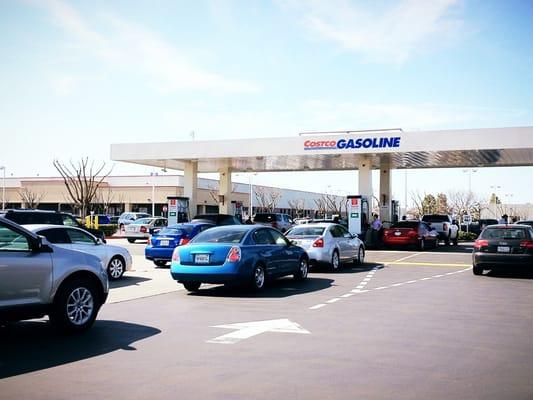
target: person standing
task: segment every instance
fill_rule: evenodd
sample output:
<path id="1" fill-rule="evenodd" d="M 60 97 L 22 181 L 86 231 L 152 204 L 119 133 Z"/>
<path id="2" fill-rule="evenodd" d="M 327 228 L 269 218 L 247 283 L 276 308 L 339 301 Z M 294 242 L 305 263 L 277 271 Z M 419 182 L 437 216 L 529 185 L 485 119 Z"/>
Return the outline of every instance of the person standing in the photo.
<path id="1" fill-rule="evenodd" d="M 508 218 L 507 214 L 506 214 L 502 215 L 502 216 L 498 222 L 500 224 L 507 224 L 508 222 Z"/>
<path id="2" fill-rule="evenodd" d="M 376 213 L 374 214 L 373 215 L 373 221 L 371 227 L 372 233 L 371 235 L 372 239 L 372 243 L 375 247 L 379 245 L 379 233 L 381 229 L 382 225 L 382 223 L 377 213 Z"/>

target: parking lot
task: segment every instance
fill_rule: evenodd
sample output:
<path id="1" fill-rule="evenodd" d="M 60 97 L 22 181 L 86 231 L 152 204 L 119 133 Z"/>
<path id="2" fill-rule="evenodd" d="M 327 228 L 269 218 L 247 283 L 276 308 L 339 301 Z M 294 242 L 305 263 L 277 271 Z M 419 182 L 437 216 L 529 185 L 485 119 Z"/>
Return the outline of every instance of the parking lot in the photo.
<path id="1" fill-rule="evenodd" d="M 261 293 L 205 284 L 197 294 L 189 294 L 170 277 L 168 268 L 157 268 L 143 257 L 144 243 L 127 244 L 124 239 L 113 242 L 128 247 L 134 258 L 134 270 L 126 273 L 124 280 L 113 283 L 108 302 L 102 309 L 93 328 L 82 336 L 60 336 L 43 320 L 18 323 L 1 329 L 2 346 L 0 352 L 0 391 L 2 399 L 41 398 L 45 399 L 98 398 L 158 399 L 168 398 L 247 399 L 296 398 L 305 399 L 403 399 L 420 398 L 443 399 L 525 399 L 533 397 L 531 374 L 533 359 L 532 276 L 519 271 L 474 277 L 471 268 L 471 247 L 467 244 L 424 252 L 404 251 L 368 251 L 362 267 L 347 266 L 337 273 L 315 268 L 304 283 L 285 278 L 270 283 Z"/>

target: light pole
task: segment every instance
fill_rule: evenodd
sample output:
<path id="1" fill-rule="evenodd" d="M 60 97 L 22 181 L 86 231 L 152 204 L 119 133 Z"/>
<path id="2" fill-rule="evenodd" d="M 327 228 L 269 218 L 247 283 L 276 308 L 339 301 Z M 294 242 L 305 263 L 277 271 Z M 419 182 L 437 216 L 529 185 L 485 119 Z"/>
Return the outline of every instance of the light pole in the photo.
<path id="1" fill-rule="evenodd" d="M 255 175 L 257 175 L 257 173 L 251 173 L 249 176 L 249 190 L 250 194 L 249 209 L 248 215 L 250 219 L 252 218 L 253 214 L 253 190 L 252 177 Z"/>
<path id="2" fill-rule="evenodd" d="M 477 171 L 477 169 L 473 169 L 469 168 L 470 169 L 463 169 L 463 172 L 468 172 L 469 180 L 469 195 L 472 192 L 471 187 L 471 181 L 472 173 L 478 172 Z"/>
<path id="3" fill-rule="evenodd" d="M 3 172 L 3 176 L 2 193 L 2 210 L 5 210 L 5 173 L 6 167 L 4 166 L 0 166 L 0 168 Z"/>

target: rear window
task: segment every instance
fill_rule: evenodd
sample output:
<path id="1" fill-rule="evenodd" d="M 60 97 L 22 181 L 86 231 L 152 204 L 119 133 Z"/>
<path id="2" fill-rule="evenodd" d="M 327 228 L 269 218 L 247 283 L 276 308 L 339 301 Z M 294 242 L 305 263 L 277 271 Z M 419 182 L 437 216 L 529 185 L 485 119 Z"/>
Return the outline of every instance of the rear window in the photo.
<path id="1" fill-rule="evenodd" d="M 40 224 L 59 225 L 63 225 L 63 220 L 61 214 L 42 212 L 9 212 L 5 214 L 5 218 L 17 223 L 21 225 L 30 224 Z"/>
<path id="2" fill-rule="evenodd" d="M 489 240 L 494 239 L 510 240 L 515 239 L 529 239 L 528 234 L 526 229 L 518 228 L 487 228 L 481 234 L 480 238 Z"/>
<path id="3" fill-rule="evenodd" d="M 276 221 L 276 214 L 256 214 L 254 218 L 254 222 L 260 222 L 269 223 L 275 221 Z"/>
<path id="4" fill-rule="evenodd" d="M 194 238 L 192 242 L 197 243 L 240 243 L 244 237 L 247 231 L 245 230 L 219 229 L 213 228 L 200 233 Z"/>
<path id="5" fill-rule="evenodd" d="M 193 228 L 188 229 L 182 228 L 162 228 L 158 233 L 158 235 L 185 235 L 191 232 Z"/>
<path id="6" fill-rule="evenodd" d="M 445 215 L 424 215 L 422 219 L 425 222 L 449 222 L 449 217 Z"/>
<path id="7" fill-rule="evenodd" d="M 325 227 L 313 227 L 303 226 L 299 226 L 291 229 L 285 234 L 288 236 L 318 236 L 322 235 L 325 229 Z"/>
<path id="8" fill-rule="evenodd" d="M 142 218 L 137 220 L 132 224 L 150 224 L 152 220 L 152 218 Z"/>
<path id="9" fill-rule="evenodd" d="M 413 229 L 418 227 L 419 223 L 418 221 L 400 221 L 398 222 L 393 224 L 390 228 L 406 228 Z"/>

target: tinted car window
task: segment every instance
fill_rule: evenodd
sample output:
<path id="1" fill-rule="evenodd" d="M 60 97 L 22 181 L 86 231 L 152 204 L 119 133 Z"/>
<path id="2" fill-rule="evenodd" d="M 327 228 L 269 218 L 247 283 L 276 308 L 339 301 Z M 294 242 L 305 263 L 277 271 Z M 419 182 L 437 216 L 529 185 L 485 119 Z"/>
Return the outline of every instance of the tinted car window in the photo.
<path id="1" fill-rule="evenodd" d="M 260 229 L 256 231 L 255 231 L 253 235 L 253 239 L 256 244 L 263 245 L 269 245 L 274 244 L 276 243 L 274 238 L 273 237 L 267 229 Z"/>
<path id="2" fill-rule="evenodd" d="M 10 228 L 4 226 L 0 226 L 0 251 L 29 251 L 30 247 L 27 238 L 19 233 L 10 229 Z"/>
<path id="3" fill-rule="evenodd" d="M 69 236 L 72 243 L 77 244 L 95 244 L 95 242 L 93 238 L 88 234 L 82 231 L 75 229 L 68 229 L 67 231 Z"/>
<path id="4" fill-rule="evenodd" d="M 283 246 L 287 246 L 288 244 L 288 242 L 283 235 L 279 232 L 272 230 L 269 231 L 269 232 L 272 236 L 276 245 Z"/>
<path id="5" fill-rule="evenodd" d="M 28 211 L 18 212 L 7 212 L 4 217 L 21 225 L 30 224 L 36 224 L 59 225 L 63 225 L 63 221 L 61 215 L 57 213 L 52 212 Z"/>
<path id="6" fill-rule="evenodd" d="M 152 221 L 152 219 L 150 218 L 142 218 L 137 220 L 136 221 L 132 223 L 136 225 L 146 224 L 150 224 Z"/>
<path id="7" fill-rule="evenodd" d="M 38 234 L 44 236 L 50 243 L 59 244 L 70 244 L 71 242 L 70 238 L 67 233 L 66 229 L 56 228 L 48 229 L 39 231 Z"/>
<path id="8" fill-rule="evenodd" d="M 287 232 L 287 235 L 302 236 L 319 236 L 323 234 L 325 228 L 323 227 L 313 227 L 301 226 L 303 227 L 298 226 L 291 229 Z"/>
<path id="9" fill-rule="evenodd" d="M 219 229 L 209 229 L 199 234 L 193 239 L 194 243 L 240 243 L 247 231 L 243 230 Z"/>
<path id="10" fill-rule="evenodd" d="M 79 225 L 77 221 L 74 217 L 71 216 L 66 214 L 62 214 L 61 216 L 63 221 L 63 224 L 66 226 L 72 226 L 76 227 Z"/>
<path id="11" fill-rule="evenodd" d="M 516 239 L 528 239 L 528 234 L 526 229 L 514 228 L 486 228 L 482 233 L 480 237 L 483 239 L 509 239 L 507 240 Z"/>
<path id="12" fill-rule="evenodd" d="M 427 215 L 423 216 L 422 220 L 426 222 L 448 222 L 449 220 L 448 216 L 444 215 Z"/>
<path id="13" fill-rule="evenodd" d="M 390 226 L 392 227 L 390 228 L 406 228 L 413 229 L 418 227 L 419 223 L 418 221 L 399 221 Z"/>
<path id="14" fill-rule="evenodd" d="M 259 222 L 268 223 L 272 222 L 276 220 L 276 216 L 275 214 L 267 213 L 262 213 L 260 214 L 256 214 L 254 218 L 254 222 Z"/>

